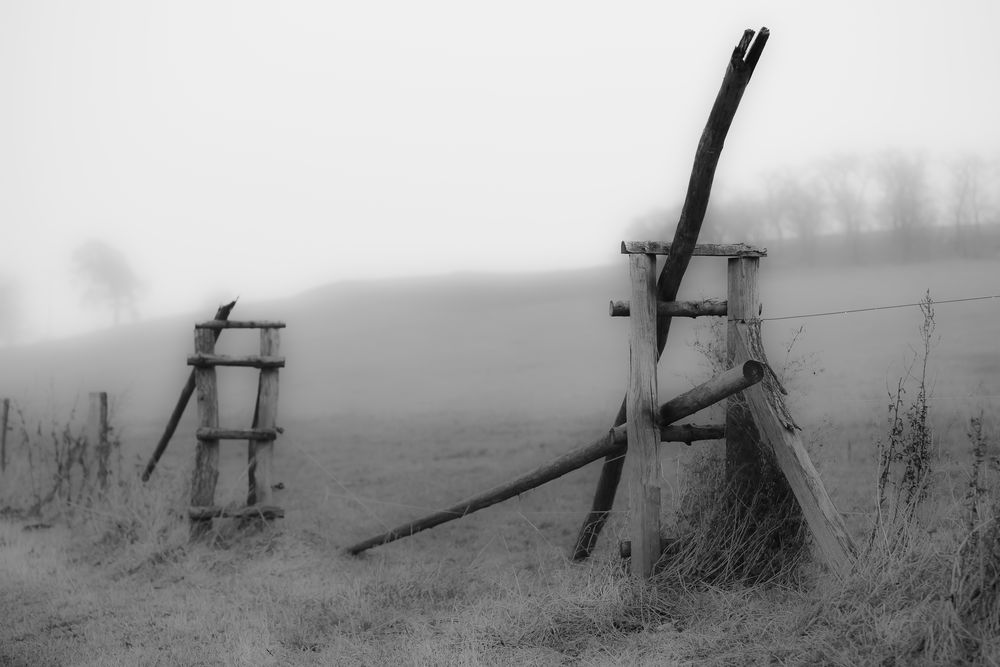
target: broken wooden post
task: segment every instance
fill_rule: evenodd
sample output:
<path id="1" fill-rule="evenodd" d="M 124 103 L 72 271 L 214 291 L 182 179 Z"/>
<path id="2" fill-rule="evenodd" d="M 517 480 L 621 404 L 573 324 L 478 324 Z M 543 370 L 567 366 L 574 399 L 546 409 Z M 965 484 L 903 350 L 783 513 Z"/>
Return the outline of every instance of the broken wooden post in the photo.
<path id="1" fill-rule="evenodd" d="M 656 294 L 655 281 L 656 255 L 635 254 L 629 256 L 631 285 L 630 338 L 630 370 L 627 397 L 627 432 L 629 445 L 625 462 L 629 511 L 630 532 L 633 546 L 632 573 L 644 579 L 649 578 L 660 555 L 660 512 L 659 459 L 657 452 L 660 435 L 655 419 L 657 404 Z"/>
<path id="2" fill-rule="evenodd" d="M 160 439 L 154 451 L 141 476 L 143 482 L 148 481 L 158 462 L 162 456 L 174 433 L 186 407 L 195 389 L 195 370 L 192 369 Z M 236 299 L 228 304 L 221 305 L 216 312 L 214 320 L 227 320 L 236 303 Z M 221 330 L 216 330 L 214 334 L 216 340 L 221 333 Z"/>
<path id="3" fill-rule="evenodd" d="M 627 447 L 627 428 L 620 425 L 592 442 L 569 452 L 551 462 L 532 471 L 457 504 L 348 547 L 345 551 L 354 555 L 373 547 L 391 542 L 452 520 L 458 519 L 546 483 L 603 457 L 622 459 Z M 692 414 L 716 402 L 761 380 L 764 373 L 764 366 L 754 361 L 747 361 L 742 367 L 732 369 L 698 386 L 660 406 L 657 415 L 658 424 L 669 424 Z"/>
<path id="4" fill-rule="evenodd" d="M 219 439 L 198 437 L 196 448 L 196 457 L 191 489 L 191 507 L 213 506 L 218 473 L 219 451 Z M 194 369 L 200 427 L 210 429 L 218 429 L 219 423 L 217 385 L 217 374 L 214 366 L 205 366 Z M 195 353 L 213 356 L 217 335 L 216 331 L 205 328 L 195 328 Z M 191 532 L 193 537 L 202 534 L 211 526 L 208 519 L 192 519 Z"/>
<path id="5" fill-rule="evenodd" d="M 768 366 L 764 381 L 745 392 L 750 412 L 761 436 L 761 444 L 767 443 L 797 500 L 822 558 L 835 573 L 843 576 L 853 566 L 856 550 L 841 516 L 830 498 L 797 433 L 798 428 L 784 404 L 780 384 Z M 754 318 L 744 323 L 735 323 L 737 360 L 752 358 L 767 362 L 760 336 L 760 321 Z"/>
<path id="6" fill-rule="evenodd" d="M 754 40 L 754 30 L 746 30 L 732 53 L 723 81 L 698 144 L 687 191 L 673 241 L 673 249 L 662 270 L 657 284 L 658 300 L 663 301 L 674 301 L 704 220 L 716 169 L 728 132 L 745 89 L 753 73 L 769 37 L 768 28 L 761 28 Z M 582 526 L 573 551 L 573 560 L 580 560 L 589 556 L 612 507 L 622 469 L 622 460 L 609 458 L 604 463 L 595 493 L 591 510 Z M 670 316 L 659 316 L 657 320 L 657 350 L 662 352 L 670 327 Z M 626 422 L 626 407 L 624 398 L 613 425 L 617 426 Z"/>
<path id="7" fill-rule="evenodd" d="M 108 404 L 106 392 L 90 392 L 89 397 L 89 408 L 86 435 L 89 447 L 94 451 L 97 462 L 97 479 L 100 490 L 107 490 L 110 450 L 110 444 L 108 438 Z"/>

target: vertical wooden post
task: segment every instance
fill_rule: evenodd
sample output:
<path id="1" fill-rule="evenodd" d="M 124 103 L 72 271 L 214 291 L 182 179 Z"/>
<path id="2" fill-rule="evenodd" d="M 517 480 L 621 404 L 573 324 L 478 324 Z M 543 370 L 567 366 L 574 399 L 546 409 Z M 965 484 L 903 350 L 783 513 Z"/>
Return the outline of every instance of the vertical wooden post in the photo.
<path id="1" fill-rule="evenodd" d="M 197 443 L 195 467 L 193 475 L 191 494 L 191 505 L 197 507 L 213 506 L 218 475 L 219 443 L 217 439 L 199 439 Z M 219 424 L 217 382 L 216 370 L 214 366 L 204 366 L 195 368 L 195 380 L 200 427 L 218 428 Z M 212 329 L 195 328 L 195 353 L 214 354 L 216 335 Z M 192 535 L 196 536 L 205 532 L 210 525 L 210 520 L 192 520 Z"/>
<path id="2" fill-rule="evenodd" d="M 252 439 L 247 441 L 247 464 L 248 483 L 247 506 L 255 505 L 257 501 L 256 452 L 256 448 L 255 441 Z M 261 390 L 263 379 L 261 374 L 258 379 L 258 387 L 256 395 L 251 429 L 257 429 L 259 425 Z"/>
<path id="3" fill-rule="evenodd" d="M 108 481 L 108 469 L 110 454 L 110 445 L 108 441 L 108 405 L 106 392 L 90 392 L 89 397 L 89 409 L 87 427 L 87 438 L 89 446 L 93 448 L 97 459 L 97 477 L 100 489 L 106 490 Z"/>
<path id="4" fill-rule="evenodd" d="M 659 527 L 660 507 L 659 466 L 657 452 L 660 436 L 655 416 L 657 412 L 657 364 L 655 255 L 634 254 L 629 256 L 631 285 L 630 344 L 630 371 L 627 398 L 627 427 L 628 445 L 625 466 L 630 513 L 631 555 L 632 573 L 646 579 L 650 578 L 654 566 L 661 554 Z"/>
<path id="5" fill-rule="evenodd" d="M 2 401 L 2 409 L 0 409 L 0 472 L 5 472 L 6 468 L 6 444 L 8 425 L 9 409 L 10 399 L 5 397 Z"/>
<path id="6" fill-rule="evenodd" d="M 258 505 L 273 505 L 273 440 L 265 440 L 252 442 L 255 453 L 254 459 L 255 477 L 255 500 Z M 278 368 L 266 368 L 261 370 L 258 391 L 258 427 L 262 429 L 276 429 L 278 398 Z M 280 356 L 280 328 L 262 328 L 260 334 L 260 356 Z"/>
<path id="7" fill-rule="evenodd" d="M 754 422 L 748 410 L 745 397 L 739 394 L 728 398 L 726 412 L 726 470 L 727 478 L 738 493 L 750 487 L 758 477 L 759 457 L 756 448 L 759 440 Z M 738 328 L 735 324 L 749 321 L 759 316 L 758 257 L 737 257 L 728 259 L 727 320 L 727 367 L 733 367 L 736 362 L 737 350 Z"/>

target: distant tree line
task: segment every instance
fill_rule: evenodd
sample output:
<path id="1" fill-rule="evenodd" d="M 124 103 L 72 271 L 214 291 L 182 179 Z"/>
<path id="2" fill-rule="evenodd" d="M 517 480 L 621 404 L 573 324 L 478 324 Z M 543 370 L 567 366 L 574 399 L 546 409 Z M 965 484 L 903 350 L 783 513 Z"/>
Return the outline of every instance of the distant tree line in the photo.
<path id="1" fill-rule="evenodd" d="M 1000 157 L 989 159 L 979 154 L 965 154 L 949 158 L 929 160 L 923 153 L 889 150 L 874 155 L 840 154 L 801 165 L 780 168 L 761 175 L 757 187 L 739 192 L 717 193 L 710 205 L 700 238 L 705 242 L 747 242 L 771 245 L 774 250 L 791 250 L 804 262 L 832 253 L 838 261 L 859 262 L 877 258 L 912 259 L 939 255 L 972 257 L 1000 253 Z M 634 238 L 671 238 L 680 212 L 680 206 L 653 211 L 635 220 L 627 231 Z"/>

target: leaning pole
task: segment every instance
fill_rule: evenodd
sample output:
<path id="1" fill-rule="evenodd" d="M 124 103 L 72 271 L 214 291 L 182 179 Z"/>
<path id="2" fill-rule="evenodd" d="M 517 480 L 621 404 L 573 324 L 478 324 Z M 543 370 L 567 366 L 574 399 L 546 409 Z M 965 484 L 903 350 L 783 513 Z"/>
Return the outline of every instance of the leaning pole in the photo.
<path id="1" fill-rule="evenodd" d="M 698 144 L 686 195 L 671 248 L 657 282 L 657 301 L 674 302 L 698 238 L 709 200 L 716 170 L 726 137 L 746 87 L 755 69 L 769 36 L 769 30 L 763 26 L 754 38 L 754 30 L 747 29 L 734 49 L 719 91 Z M 573 560 L 587 559 L 591 552 L 612 508 L 624 465 L 624 457 L 608 456 L 604 462 L 590 511 L 582 526 L 573 551 Z M 657 356 L 663 352 L 672 319 L 669 314 L 657 313 Z M 611 428 L 617 428 L 626 422 L 626 400 L 624 398 Z"/>

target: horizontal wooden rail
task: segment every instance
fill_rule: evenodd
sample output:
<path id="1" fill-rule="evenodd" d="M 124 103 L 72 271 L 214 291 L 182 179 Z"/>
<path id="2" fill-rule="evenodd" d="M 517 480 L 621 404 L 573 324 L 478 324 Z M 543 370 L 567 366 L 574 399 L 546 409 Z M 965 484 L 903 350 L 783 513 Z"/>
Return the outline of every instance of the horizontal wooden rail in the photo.
<path id="1" fill-rule="evenodd" d="M 627 427 L 623 425 L 612 429 L 595 441 L 572 450 L 547 464 L 450 507 L 439 511 L 348 547 L 346 551 L 353 555 L 456 519 L 493 505 L 548 482 L 606 456 L 622 456 L 627 448 Z M 751 360 L 736 368 L 731 369 L 660 406 L 657 416 L 662 426 L 688 416 L 760 381 L 764 375 L 763 364 Z"/>
<path id="2" fill-rule="evenodd" d="M 276 429 L 227 429 L 203 427 L 197 429 L 196 434 L 196 438 L 200 440 L 243 440 L 266 441 L 275 440 L 278 434 Z"/>
<path id="3" fill-rule="evenodd" d="M 284 518 L 286 510 L 276 506 L 261 505 L 232 509 L 215 506 L 190 507 L 188 511 L 189 518 L 193 520 L 206 520 L 217 517 L 232 518 L 251 518 L 258 517 L 267 519 Z"/>
<path id="4" fill-rule="evenodd" d="M 226 329 L 264 329 L 285 328 L 287 324 L 277 321 L 258 321 L 254 320 L 246 321 L 210 320 L 195 324 L 195 329 L 213 329 L 217 330 Z"/>
<path id="5" fill-rule="evenodd" d="M 681 425 L 669 425 L 661 427 L 660 432 L 660 436 L 661 442 L 682 442 L 689 445 L 695 441 L 720 440 L 725 438 L 725 425 L 705 425 L 683 424 Z"/>
<path id="6" fill-rule="evenodd" d="M 695 244 L 692 255 L 699 256 L 740 257 L 752 256 L 761 257 L 767 255 L 767 249 L 758 247 L 743 243 L 735 244 Z M 648 241 L 622 241 L 621 246 L 621 254 L 644 254 L 669 255 L 672 246 L 672 242 Z"/>
<path id="7" fill-rule="evenodd" d="M 701 301 L 661 301 L 657 303 L 657 315 L 661 317 L 689 317 L 693 318 L 703 316 L 726 316 L 728 304 L 725 300 L 708 299 Z M 626 317 L 630 315 L 630 301 L 626 300 L 610 301 L 609 310 L 611 317 Z"/>
<path id="8" fill-rule="evenodd" d="M 187 357 L 187 364 L 198 367 L 226 366 L 262 368 L 280 368 L 285 366 L 285 357 L 276 357 L 255 355 L 237 356 L 218 355 L 214 354 L 198 353 Z"/>

